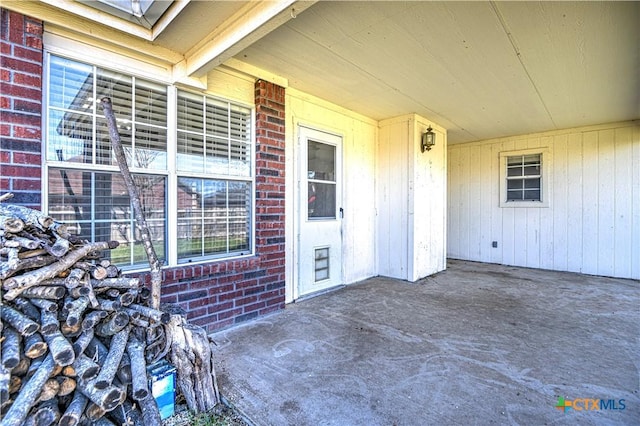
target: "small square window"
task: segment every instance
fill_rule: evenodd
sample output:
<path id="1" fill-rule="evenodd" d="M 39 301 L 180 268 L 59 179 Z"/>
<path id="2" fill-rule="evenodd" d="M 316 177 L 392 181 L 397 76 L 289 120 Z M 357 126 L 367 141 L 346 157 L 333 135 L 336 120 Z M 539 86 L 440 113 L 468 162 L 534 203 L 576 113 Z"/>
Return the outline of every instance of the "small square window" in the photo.
<path id="1" fill-rule="evenodd" d="M 540 188 L 541 182 L 541 154 L 533 155 L 520 155 L 507 157 L 507 195 L 506 202 L 525 201 L 541 201 L 541 192 Z"/>
<path id="2" fill-rule="evenodd" d="M 540 148 L 500 153 L 500 207 L 548 207 L 548 180 L 547 176 L 550 165 L 550 156 L 546 148 Z"/>

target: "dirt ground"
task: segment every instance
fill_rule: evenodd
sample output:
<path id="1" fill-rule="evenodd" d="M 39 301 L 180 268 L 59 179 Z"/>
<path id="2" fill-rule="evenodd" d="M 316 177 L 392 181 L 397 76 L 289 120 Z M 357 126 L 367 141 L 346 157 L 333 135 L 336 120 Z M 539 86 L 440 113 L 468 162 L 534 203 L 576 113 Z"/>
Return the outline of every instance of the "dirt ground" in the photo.
<path id="1" fill-rule="evenodd" d="M 219 404 L 209 413 L 194 414 L 188 411 L 187 407 L 183 404 L 176 405 L 176 413 L 172 416 L 163 422 L 163 426 L 249 426 L 237 412 L 223 404 Z"/>

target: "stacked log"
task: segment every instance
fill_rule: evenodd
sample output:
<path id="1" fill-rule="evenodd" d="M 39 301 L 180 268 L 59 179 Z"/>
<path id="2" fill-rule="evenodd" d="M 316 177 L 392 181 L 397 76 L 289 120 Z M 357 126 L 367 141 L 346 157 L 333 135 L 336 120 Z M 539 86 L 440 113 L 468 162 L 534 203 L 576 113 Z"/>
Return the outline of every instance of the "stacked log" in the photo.
<path id="1" fill-rule="evenodd" d="M 149 306 L 150 293 L 137 279 L 122 276 L 118 268 L 100 257 L 101 252 L 117 247 L 117 242 L 89 242 L 81 240 L 68 232 L 66 227 L 40 212 L 19 206 L 0 204 L 0 267 L 1 301 L 0 426 L 39 425 L 57 424 L 67 426 L 85 423 L 160 425 L 159 411 L 148 388 L 146 366 L 165 357 L 170 349 L 165 327 L 171 318 L 169 314 Z"/>

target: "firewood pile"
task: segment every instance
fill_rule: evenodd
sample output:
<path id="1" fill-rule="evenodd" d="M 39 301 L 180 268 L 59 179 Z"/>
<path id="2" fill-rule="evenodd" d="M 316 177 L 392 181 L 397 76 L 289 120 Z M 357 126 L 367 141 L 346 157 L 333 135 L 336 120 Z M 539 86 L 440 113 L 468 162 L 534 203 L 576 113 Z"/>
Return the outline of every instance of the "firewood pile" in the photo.
<path id="1" fill-rule="evenodd" d="M 152 425 L 161 423 L 158 408 L 148 386 L 146 366 L 164 358 L 171 351 L 166 325 L 172 317 L 169 313 L 149 307 L 149 291 L 137 279 L 122 276 L 120 270 L 107 260 L 100 260 L 100 253 L 117 247 L 117 242 L 89 242 L 81 240 L 68 232 L 66 226 L 37 211 L 14 205 L 0 204 L 0 282 L 2 289 L 1 307 L 0 426 L 39 425 L 57 424 L 67 426 L 79 424 L 120 425 Z"/>

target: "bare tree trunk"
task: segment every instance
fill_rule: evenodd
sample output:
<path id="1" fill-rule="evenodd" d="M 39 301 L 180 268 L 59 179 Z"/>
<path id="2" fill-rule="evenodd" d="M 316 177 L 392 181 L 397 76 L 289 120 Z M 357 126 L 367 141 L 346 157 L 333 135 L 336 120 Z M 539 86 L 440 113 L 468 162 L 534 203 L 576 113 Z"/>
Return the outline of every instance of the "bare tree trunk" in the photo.
<path id="1" fill-rule="evenodd" d="M 210 342 L 204 329 L 186 323 L 183 317 L 172 314 L 171 321 L 167 327 L 171 330 L 168 334 L 172 337 L 170 360 L 177 370 L 177 385 L 184 396 L 189 409 L 198 412 L 207 412 L 220 402 Z"/>
<path id="2" fill-rule="evenodd" d="M 37 358 L 45 354 L 48 348 L 48 346 L 44 341 L 40 333 L 34 333 L 33 335 L 29 336 L 24 339 L 24 353 L 28 358 L 33 359 Z"/>
<path id="3" fill-rule="evenodd" d="M 137 278 L 117 277 L 119 278 L 108 278 L 100 281 L 96 280 L 91 280 L 91 284 L 93 288 L 97 290 L 102 287 L 124 289 L 138 289 L 141 281 Z"/>
<path id="4" fill-rule="evenodd" d="M 93 311 L 87 314 L 84 318 L 82 324 L 82 329 L 85 331 L 92 329 L 104 318 L 108 315 L 106 311 L 98 310 L 100 311 Z"/>
<path id="5" fill-rule="evenodd" d="M 137 304 L 132 304 L 127 308 L 123 308 L 123 312 L 124 311 L 131 315 L 135 314 L 137 312 L 156 321 L 166 324 L 170 321 L 171 315 L 167 312 L 162 311 Z"/>
<path id="6" fill-rule="evenodd" d="M 94 334 L 93 328 L 87 330 L 83 330 L 83 331 L 72 345 L 76 357 L 83 353 L 93 338 Z"/>
<path id="7" fill-rule="evenodd" d="M 40 311 L 31 303 L 26 299 L 19 298 L 14 300 L 14 304 L 17 308 L 31 319 L 37 323 L 40 319 Z"/>
<path id="8" fill-rule="evenodd" d="M 51 312 L 43 309 L 41 312 L 40 331 L 43 336 L 47 336 L 59 331 L 59 323 L 57 319 L 57 313 Z"/>
<path id="9" fill-rule="evenodd" d="M 74 392 L 77 386 L 77 382 L 73 377 L 62 376 L 58 375 L 57 379 L 60 385 L 59 390 L 57 396 L 64 396 L 69 395 Z"/>
<path id="10" fill-rule="evenodd" d="M 24 336 L 28 336 L 33 334 L 39 330 L 40 325 L 34 321 L 30 319 L 25 315 L 9 306 L 5 305 L 0 310 L 0 316 L 2 320 L 6 321 L 14 327 L 14 329 Z"/>
<path id="11" fill-rule="evenodd" d="M 21 296 L 29 298 L 37 298 L 51 300 L 58 300 L 64 297 L 66 291 L 64 287 L 52 286 L 33 286 L 22 291 Z"/>
<path id="12" fill-rule="evenodd" d="M 18 205 L 9 204 L 7 205 L 0 205 L 0 215 L 13 217 L 22 220 L 24 224 L 30 224 L 42 230 L 46 229 L 54 223 L 53 218 L 45 215 L 42 212 Z"/>
<path id="13" fill-rule="evenodd" d="M 48 345 L 51 354 L 57 365 L 64 367 L 73 363 L 75 359 L 75 353 L 71 344 L 59 331 L 43 336 Z"/>
<path id="14" fill-rule="evenodd" d="M 105 337 L 112 336 L 118 333 L 126 327 L 129 323 L 129 317 L 127 313 L 119 311 L 121 312 L 115 312 L 109 317 L 103 321 L 96 327 L 95 332 L 98 336 Z"/>
<path id="15" fill-rule="evenodd" d="M 90 400 L 99 407 L 106 412 L 113 410 L 124 401 L 126 395 L 123 390 L 113 385 L 111 385 L 103 389 L 97 389 L 94 384 L 95 383 L 95 379 L 91 381 L 78 380 L 77 389 L 81 391 Z"/>
<path id="16" fill-rule="evenodd" d="M 100 370 L 100 366 L 84 354 L 79 354 L 72 365 L 75 372 L 76 377 L 81 380 L 88 381 L 92 380 L 97 377 Z"/>
<path id="17" fill-rule="evenodd" d="M 27 418 L 25 422 L 24 426 L 28 426 L 33 425 L 38 426 L 51 425 L 57 423 L 60 417 L 60 413 L 57 405 L 57 401 L 51 399 L 42 403 L 33 410 L 32 411 L 32 415 Z"/>
<path id="18" fill-rule="evenodd" d="M 16 217 L 12 217 L 12 215 L 0 214 L 0 228 L 8 232 L 13 233 L 17 233 L 23 230 L 25 225 L 23 221 Z"/>
<path id="19" fill-rule="evenodd" d="M 117 425 L 128 426 L 145 426 L 143 422 L 142 415 L 137 407 L 128 400 L 126 400 L 123 404 L 109 413 L 110 417 L 117 421 Z"/>
<path id="20" fill-rule="evenodd" d="M 77 299 L 72 299 L 66 302 L 64 307 L 68 312 L 67 316 L 66 323 L 70 328 L 80 323 L 83 314 L 85 310 L 89 304 L 89 299 L 86 297 L 81 297 Z"/>
<path id="21" fill-rule="evenodd" d="M 152 298 L 151 303 L 154 309 L 158 309 L 160 305 L 161 287 L 162 276 L 161 275 L 160 264 L 151 240 L 151 235 L 145 219 L 139 194 L 136 186 L 127 164 L 126 158 L 119 134 L 117 129 L 116 120 L 112 108 L 111 98 L 106 97 L 101 99 L 102 108 L 108 125 L 109 133 L 115 157 L 120 169 L 132 203 L 138 229 L 141 235 L 142 241 L 149 261 L 151 272 L 151 286 Z"/>
<path id="22" fill-rule="evenodd" d="M 162 423 L 161 418 L 158 407 L 153 397 L 150 393 L 145 399 L 138 401 L 141 411 L 143 419 L 143 424 L 149 426 L 160 426 Z"/>
<path id="23" fill-rule="evenodd" d="M 57 394 L 59 390 L 60 386 L 59 382 L 54 378 L 50 378 L 44 384 L 40 394 L 37 399 L 36 403 L 53 399 Z"/>
<path id="24" fill-rule="evenodd" d="M 9 370 L 4 367 L 0 364 L 0 401 L 4 401 L 8 400 L 11 392 L 10 392 L 9 388 L 12 377 Z"/>

